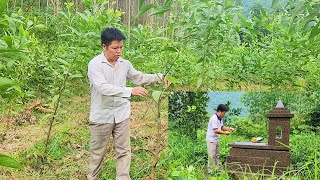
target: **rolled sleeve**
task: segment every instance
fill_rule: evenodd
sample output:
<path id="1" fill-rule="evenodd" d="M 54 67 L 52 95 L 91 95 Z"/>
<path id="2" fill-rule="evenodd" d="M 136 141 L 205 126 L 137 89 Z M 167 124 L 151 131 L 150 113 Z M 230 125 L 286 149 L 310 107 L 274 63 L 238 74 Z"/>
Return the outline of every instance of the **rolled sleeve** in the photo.
<path id="1" fill-rule="evenodd" d="M 129 63 L 129 71 L 127 75 L 128 80 L 132 82 L 137 85 L 148 85 L 153 83 L 157 83 L 160 82 L 163 76 L 163 75 L 159 73 L 155 74 L 144 74 L 140 71 L 135 70 L 131 63 Z"/>

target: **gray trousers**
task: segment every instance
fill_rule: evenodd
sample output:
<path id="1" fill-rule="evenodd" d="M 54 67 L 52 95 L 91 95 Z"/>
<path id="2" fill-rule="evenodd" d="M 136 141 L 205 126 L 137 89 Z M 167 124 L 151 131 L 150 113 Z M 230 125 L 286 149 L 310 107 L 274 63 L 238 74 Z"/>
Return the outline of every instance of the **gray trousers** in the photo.
<path id="1" fill-rule="evenodd" d="M 220 146 L 219 142 L 207 142 L 208 156 L 208 173 L 210 174 L 212 173 L 212 169 L 217 169 L 219 168 L 220 158 Z"/>
<path id="2" fill-rule="evenodd" d="M 117 124 L 115 123 L 98 124 L 96 123 L 90 123 L 89 128 L 91 135 L 90 144 L 89 173 L 86 177 L 90 180 L 98 179 L 98 175 L 101 169 L 103 163 L 107 148 L 110 136 L 111 134 L 113 137 L 113 143 L 115 148 L 116 156 L 116 180 L 130 180 L 129 172 L 131 160 L 130 134 L 130 123 L 129 118 Z"/>

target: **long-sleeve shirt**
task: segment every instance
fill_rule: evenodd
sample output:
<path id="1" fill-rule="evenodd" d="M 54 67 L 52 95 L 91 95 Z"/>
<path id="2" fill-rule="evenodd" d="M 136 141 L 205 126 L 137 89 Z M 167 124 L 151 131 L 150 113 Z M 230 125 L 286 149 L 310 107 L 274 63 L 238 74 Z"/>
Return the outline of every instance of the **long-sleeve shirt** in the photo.
<path id="1" fill-rule="evenodd" d="M 118 123 L 130 117 L 130 102 L 129 100 L 131 96 L 132 88 L 126 86 L 127 79 L 137 85 L 148 84 L 154 83 L 162 78 L 163 74 L 144 74 L 141 72 L 134 69 L 132 65 L 129 61 L 119 57 L 114 67 L 110 64 L 106 58 L 103 53 L 90 60 L 88 67 L 88 76 L 90 84 L 91 100 L 91 107 L 89 121 L 97 123 Z"/>

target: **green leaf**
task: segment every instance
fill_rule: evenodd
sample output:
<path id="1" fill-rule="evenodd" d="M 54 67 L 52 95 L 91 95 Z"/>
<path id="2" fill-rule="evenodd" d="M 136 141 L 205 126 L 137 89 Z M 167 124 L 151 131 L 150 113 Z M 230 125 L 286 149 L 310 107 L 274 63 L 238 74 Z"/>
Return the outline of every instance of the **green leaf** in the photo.
<path id="1" fill-rule="evenodd" d="M 6 155 L 2 154 L 0 154 L 0 166 L 10 167 L 12 168 L 21 169 L 23 168 L 23 164 L 22 166 L 19 162 L 12 158 Z"/>
<path id="2" fill-rule="evenodd" d="M 6 36 L 6 35 L 2 37 L 4 41 L 5 41 L 9 48 L 11 48 L 13 43 L 12 37 L 10 36 Z"/>
<path id="3" fill-rule="evenodd" d="M 175 47 L 167 47 L 162 50 L 165 51 L 177 52 L 180 51 Z"/>
<path id="4" fill-rule="evenodd" d="M 163 14 L 171 9 L 171 6 L 163 6 L 159 8 L 153 10 L 149 15 L 150 16 L 156 15 Z"/>
<path id="5" fill-rule="evenodd" d="M 166 6 L 171 6 L 172 2 L 172 0 L 166 0 L 165 5 Z"/>
<path id="6" fill-rule="evenodd" d="M 72 75 L 68 78 L 72 79 L 76 78 L 80 78 L 84 77 L 80 74 L 75 74 L 73 75 Z"/>
<path id="7" fill-rule="evenodd" d="M 299 2 L 298 5 L 296 5 L 292 12 L 292 17 L 298 16 L 296 15 L 298 14 L 305 9 L 305 5 L 304 2 Z"/>
<path id="8" fill-rule="evenodd" d="M 8 69 L 12 68 L 15 62 L 15 61 L 11 59 L 7 61 L 7 68 L 10 68 Z"/>
<path id="9" fill-rule="evenodd" d="M 319 29 L 320 25 L 320 22 L 318 22 L 318 24 L 314 27 L 312 29 L 310 34 L 309 39 L 312 39 L 320 33 L 320 27 Z"/>
<path id="10" fill-rule="evenodd" d="M 311 21 L 307 23 L 306 23 L 302 30 L 303 33 L 309 32 L 311 28 L 312 29 L 314 29 L 312 28 L 316 26 L 316 22 L 315 21 Z"/>
<path id="11" fill-rule="evenodd" d="M 145 1 L 146 0 L 139 0 L 139 4 L 138 8 L 140 9 Z"/>
<path id="12" fill-rule="evenodd" d="M 58 37 L 61 37 L 72 36 L 72 34 L 62 34 L 58 35 Z"/>
<path id="13" fill-rule="evenodd" d="M 33 22 L 29 20 L 27 23 L 27 28 L 30 28 L 33 24 Z"/>
<path id="14" fill-rule="evenodd" d="M 303 22 L 305 25 L 305 27 L 308 23 L 312 22 L 316 22 L 315 18 L 316 19 L 319 15 L 320 17 L 320 12 L 313 12 L 306 17 L 304 17 Z"/>
<path id="15" fill-rule="evenodd" d="M 50 107 L 53 108 L 54 108 L 54 106 L 57 101 L 59 97 L 59 95 L 55 95 L 51 100 Z"/>
<path id="16" fill-rule="evenodd" d="M 200 77 L 197 82 L 197 89 L 201 86 L 203 79 Z"/>
<path id="17" fill-rule="evenodd" d="M 156 7 L 156 5 L 154 4 L 150 4 L 143 6 L 139 11 L 139 12 L 136 17 L 137 18 L 141 16 L 147 11 L 152 8 Z"/>
<path id="18" fill-rule="evenodd" d="M 4 11 L 6 8 L 9 1 L 10 0 L 1 0 L 0 3 L 0 16 L 2 16 Z"/>
<path id="19" fill-rule="evenodd" d="M 155 37 L 153 38 L 148 39 L 145 41 L 149 42 L 148 41 L 160 40 L 164 40 L 164 41 L 169 39 L 165 37 Z"/>
<path id="20" fill-rule="evenodd" d="M 187 111 L 185 112 L 191 112 L 191 106 L 187 105 Z"/>
<path id="21" fill-rule="evenodd" d="M 180 176 L 181 172 L 179 171 L 172 171 L 171 174 L 171 176 L 177 177 Z"/>
<path id="22" fill-rule="evenodd" d="M 83 0 L 83 3 L 87 6 L 91 6 L 92 4 L 92 0 Z"/>
<path id="23" fill-rule="evenodd" d="M 0 77 L 0 89 L 6 89 L 13 86 L 17 86 L 18 84 L 19 83 L 15 81 L 7 78 Z"/>
<path id="24" fill-rule="evenodd" d="M 239 15 L 241 22 L 243 26 L 249 28 L 250 29 L 254 29 L 254 28 L 251 22 L 247 21 L 246 17 L 245 16 L 241 14 L 242 15 Z"/>
<path id="25" fill-rule="evenodd" d="M 152 97 L 154 101 L 158 102 L 162 93 L 162 91 L 153 91 L 152 93 Z"/>
<path id="26" fill-rule="evenodd" d="M 281 5 L 287 2 L 288 1 L 282 0 L 272 0 L 272 3 L 271 8 L 275 9 L 279 9 L 280 5 Z"/>
<path id="27" fill-rule="evenodd" d="M 87 16 L 85 14 L 78 12 L 76 13 L 88 24 L 89 24 L 89 20 Z"/>
<path id="28" fill-rule="evenodd" d="M 74 28 L 70 26 L 67 28 L 71 29 L 72 32 L 78 36 L 80 36 L 81 35 L 79 31 Z"/>
<path id="29" fill-rule="evenodd" d="M 174 77 L 172 76 L 166 76 L 166 77 L 170 82 L 172 84 L 180 83 L 180 81 Z"/>
<path id="30" fill-rule="evenodd" d="M 42 24 L 38 24 L 34 27 L 40 29 L 45 29 L 48 28 L 44 25 Z"/>

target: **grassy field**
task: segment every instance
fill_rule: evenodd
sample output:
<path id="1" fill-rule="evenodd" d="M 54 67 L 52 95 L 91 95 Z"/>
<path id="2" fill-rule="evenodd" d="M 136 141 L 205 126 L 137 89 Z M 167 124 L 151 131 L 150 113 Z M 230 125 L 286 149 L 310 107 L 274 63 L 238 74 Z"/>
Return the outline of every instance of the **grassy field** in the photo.
<path id="1" fill-rule="evenodd" d="M 59 108 L 53 128 L 53 132 L 47 153 L 45 153 L 45 141 L 50 115 L 44 113 L 40 113 L 36 108 L 31 110 L 31 116 L 22 117 L 27 114 L 25 109 L 21 109 L 18 115 L 12 116 L 2 116 L 0 120 L 0 133 L 1 137 L 0 142 L 0 152 L 4 154 L 12 156 L 24 164 L 25 168 L 22 170 L 16 170 L 0 167 L 0 179 L 85 179 L 87 171 L 88 165 L 89 133 L 88 128 L 89 102 L 90 102 L 89 92 L 86 91 L 81 95 L 63 99 Z M 148 179 L 151 168 L 151 162 L 154 158 L 154 150 L 158 142 L 156 142 L 158 123 L 156 117 L 154 103 L 150 98 L 141 98 L 140 100 L 131 104 L 132 109 L 131 118 L 131 138 L 132 154 L 131 175 L 132 179 Z M 167 179 L 167 168 L 162 164 L 166 161 L 167 145 L 167 108 L 166 101 L 163 100 L 161 114 L 161 132 L 163 132 L 160 143 L 162 150 L 160 154 L 160 159 L 158 163 L 156 174 L 157 179 Z M 114 179 L 115 175 L 115 168 L 114 151 L 111 140 L 108 147 L 107 156 L 100 177 L 104 179 Z"/>
<path id="2" fill-rule="evenodd" d="M 254 173 L 247 169 L 242 172 L 235 174 L 229 172 L 225 166 L 225 162 L 226 158 L 230 153 L 229 143 L 236 142 L 249 142 L 250 139 L 236 134 L 228 136 L 221 136 L 220 143 L 220 158 L 223 165 L 222 171 L 211 176 L 208 176 L 207 171 L 207 153 L 205 138 L 205 131 L 199 129 L 198 134 L 198 138 L 194 140 L 187 136 L 175 131 L 169 131 L 169 158 L 171 162 L 169 166 L 169 179 L 194 179 L 203 180 L 207 179 L 214 180 L 230 180 L 236 177 L 246 180 L 248 179 L 257 180 L 267 179 L 270 180 L 278 179 L 311 180 L 315 180 L 320 179 L 319 171 L 320 167 L 319 158 L 320 160 L 320 150 L 318 134 L 310 133 L 311 134 L 302 133 L 291 135 L 290 140 L 291 165 L 290 169 L 281 175 L 272 174 L 267 176 L 264 174 Z"/>

